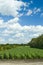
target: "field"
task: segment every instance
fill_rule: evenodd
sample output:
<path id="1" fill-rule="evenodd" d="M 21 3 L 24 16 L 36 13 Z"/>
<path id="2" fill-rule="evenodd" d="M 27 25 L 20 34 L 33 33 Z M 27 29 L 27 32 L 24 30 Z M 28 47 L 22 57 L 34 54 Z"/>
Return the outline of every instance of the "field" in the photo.
<path id="1" fill-rule="evenodd" d="M 17 45 L 19 46 L 15 46 L 11 48 L 7 49 L 0 50 L 0 59 L 43 59 L 43 49 L 32 48 L 29 46 L 24 46 L 20 45 L 22 46 Z"/>

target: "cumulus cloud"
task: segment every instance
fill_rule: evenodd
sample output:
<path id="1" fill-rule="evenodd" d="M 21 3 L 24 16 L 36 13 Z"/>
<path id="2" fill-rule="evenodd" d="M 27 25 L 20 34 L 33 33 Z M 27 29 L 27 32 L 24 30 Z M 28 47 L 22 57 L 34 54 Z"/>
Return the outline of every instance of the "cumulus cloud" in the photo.
<path id="1" fill-rule="evenodd" d="M 23 1 L 13 0 L 0 0 L 0 12 L 2 15 L 6 15 L 9 16 L 10 15 L 16 17 L 14 16 L 19 16 L 19 12 L 17 11 L 20 11 L 22 6 L 26 6 L 26 3 L 22 2 Z"/>
<path id="2" fill-rule="evenodd" d="M 26 43 L 30 41 L 33 37 L 36 37 L 42 34 L 43 34 L 43 26 L 39 25 L 36 26 L 32 25 L 27 26 L 27 25 L 22 26 L 19 22 L 20 20 L 20 16 L 21 16 L 24 14 L 19 12 L 20 10 L 21 12 L 22 6 L 26 7 L 27 5 L 27 4 L 23 2 L 20 0 L 21 1 L 15 0 L 0 0 L 0 12 L 2 15 L 13 16 L 14 18 L 9 20 L 6 22 L 2 19 L 0 19 L 0 43 Z M 33 14 L 33 11 L 35 15 L 36 13 L 41 11 L 40 10 L 39 8 L 36 8 L 32 11 L 33 10 L 29 9 L 26 15 L 29 15 Z M 31 5 L 33 3 L 31 0 Z M 25 7 L 25 9 L 26 9 L 26 8 Z"/>
<path id="3" fill-rule="evenodd" d="M 29 25 L 29 26 L 25 25 L 23 27 L 18 21 L 19 21 L 19 18 L 14 18 L 14 19 L 8 21 L 8 22 L 5 22 L 3 20 L 0 20 L 1 23 L 0 24 L 1 24 L 1 27 L 0 27 L 0 37 L 1 37 L 0 42 L 3 43 L 3 41 L 4 41 L 4 43 L 7 43 L 8 42 L 10 43 L 11 42 L 11 43 L 26 43 L 26 42 L 29 42 L 33 37 L 36 37 L 40 35 L 43 34 L 43 26 L 40 25 L 34 26 L 34 25 Z M 5 27 L 4 26 L 5 26 Z M 4 29 L 3 29 L 4 28 Z M 4 40 L 3 40 L 4 39 Z"/>
<path id="4" fill-rule="evenodd" d="M 16 37 L 20 38 L 18 37 L 23 37 L 25 35 L 22 33 L 18 33 L 14 36 Z"/>

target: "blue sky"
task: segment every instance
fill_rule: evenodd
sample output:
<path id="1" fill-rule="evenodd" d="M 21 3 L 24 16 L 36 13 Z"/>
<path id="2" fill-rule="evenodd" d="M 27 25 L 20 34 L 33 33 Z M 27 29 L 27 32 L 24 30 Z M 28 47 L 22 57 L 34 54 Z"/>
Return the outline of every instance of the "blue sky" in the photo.
<path id="1" fill-rule="evenodd" d="M 40 8 L 41 10 L 41 11 L 35 14 L 31 14 L 34 16 L 29 15 L 31 16 L 25 16 L 21 17 L 21 20 L 25 22 L 23 23 L 22 21 L 21 25 L 22 24 L 26 25 L 24 24 L 31 25 L 43 25 L 42 22 L 43 24 L 43 16 L 40 15 L 43 13 L 43 0 L 33 0 L 32 1 L 33 3 L 29 5 L 31 6 L 28 6 L 28 10 L 29 9 L 33 10 L 36 6 L 36 8 Z M 32 2 L 29 0 L 23 0 L 23 1 L 29 3 L 27 2 Z"/>
<path id="2" fill-rule="evenodd" d="M 6 0 L 6 1 L 4 0 L 0 0 L 0 43 L 26 43 L 30 41 L 33 37 L 36 37 L 42 34 L 43 34 L 43 0 Z"/>
<path id="3" fill-rule="evenodd" d="M 19 11 L 25 14 L 29 9 L 33 10 L 36 6 L 36 8 L 40 8 L 41 10 L 41 11 L 35 14 L 31 14 L 34 16 L 29 15 L 31 16 L 28 16 L 24 15 L 20 17 L 21 21 L 20 20 L 20 24 L 25 25 L 43 25 L 42 22 L 43 24 L 43 16 L 40 15 L 43 13 L 43 1 L 39 0 L 22 0 L 23 2 L 30 3 L 30 5 L 27 6 L 25 11 L 24 11 L 22 6 L 22 10 L 21 11 Z M 4 15 L 3 16 L 0 12 L 0 18 L 1 18 L 5 21 L 7 21 L 13 18 L 15 18 L 11 15 L 12 16 L 8 15 L 10 16 Z M 33 3 L 31 3 L 31 2 L 32 2 Z M 40 23 L 40 21 L 41 21 L 41 22 Z M 19 0 L 19 1 L 20 1 L 20 0 Z"/>

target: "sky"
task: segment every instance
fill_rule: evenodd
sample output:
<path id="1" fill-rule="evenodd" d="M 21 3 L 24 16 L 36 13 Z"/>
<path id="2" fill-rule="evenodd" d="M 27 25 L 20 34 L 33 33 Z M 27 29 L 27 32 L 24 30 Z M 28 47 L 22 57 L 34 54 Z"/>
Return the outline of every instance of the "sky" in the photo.
<path id="1" fill-rule="evenodd" d="M 15 43 L 21 44 L 19 43 L 24 43 L 24 44 L 29 42 L 32 38 L 38 37 L 39 35 L 43 34 L 43 0 L 0 0 L 0 44 L 4 44 L 9 43 L 13 44 L 13 43 L 17 44 Z"/>

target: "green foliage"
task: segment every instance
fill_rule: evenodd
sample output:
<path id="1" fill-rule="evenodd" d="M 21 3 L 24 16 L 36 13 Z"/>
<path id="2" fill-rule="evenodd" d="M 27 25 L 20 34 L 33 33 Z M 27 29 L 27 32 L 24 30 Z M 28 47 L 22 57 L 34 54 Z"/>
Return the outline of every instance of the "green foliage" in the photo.
<path id="1" fill-rule="evenodd" d="M 17 55 L 14 54 L 14 59 L 17 59 Z"/>
<path id="2" fill-rule="evenodd" d="M 13 59 L 13 57 L 11 53 L 9 53 L 9 59 Z"/>
<path id="3" fill-rule="evenodd" d="M 9 59 L 8 55 L 5 53 L 4 54 L 3 60 L 4 59 Z"/>
<path id="4" fill-rule="evenodd" d="M 43 35 L 40 36 L 36 38 L 33 38 L 28 44 L 31 46 L 29 47 L 39 48 L 43 49 Z"/>
<path id="5" fill-rule="evenodd" d="M 22 59 L 26 59 L 26 58 L 25 54 L 21 54 L 20 58 Z"/>
<path id="6" fill-rule="evenodd" d="M 10 48 L 11 49 L 0 50 L 0 59 L 39 59 L 37 58 L 42 59 L 43 59 L 43 49 L 33 48 L 29 47 L 31 46 L 26 46 L 22 45 L 24 46 L 19 45 L 18 44 L 16 48 L 16 45 Z"/>
<path id="7" fill-rule="evenodd" d="M 0 55 L 0 59 L 3 59 L 3 55 L 1 53 Z"/>

